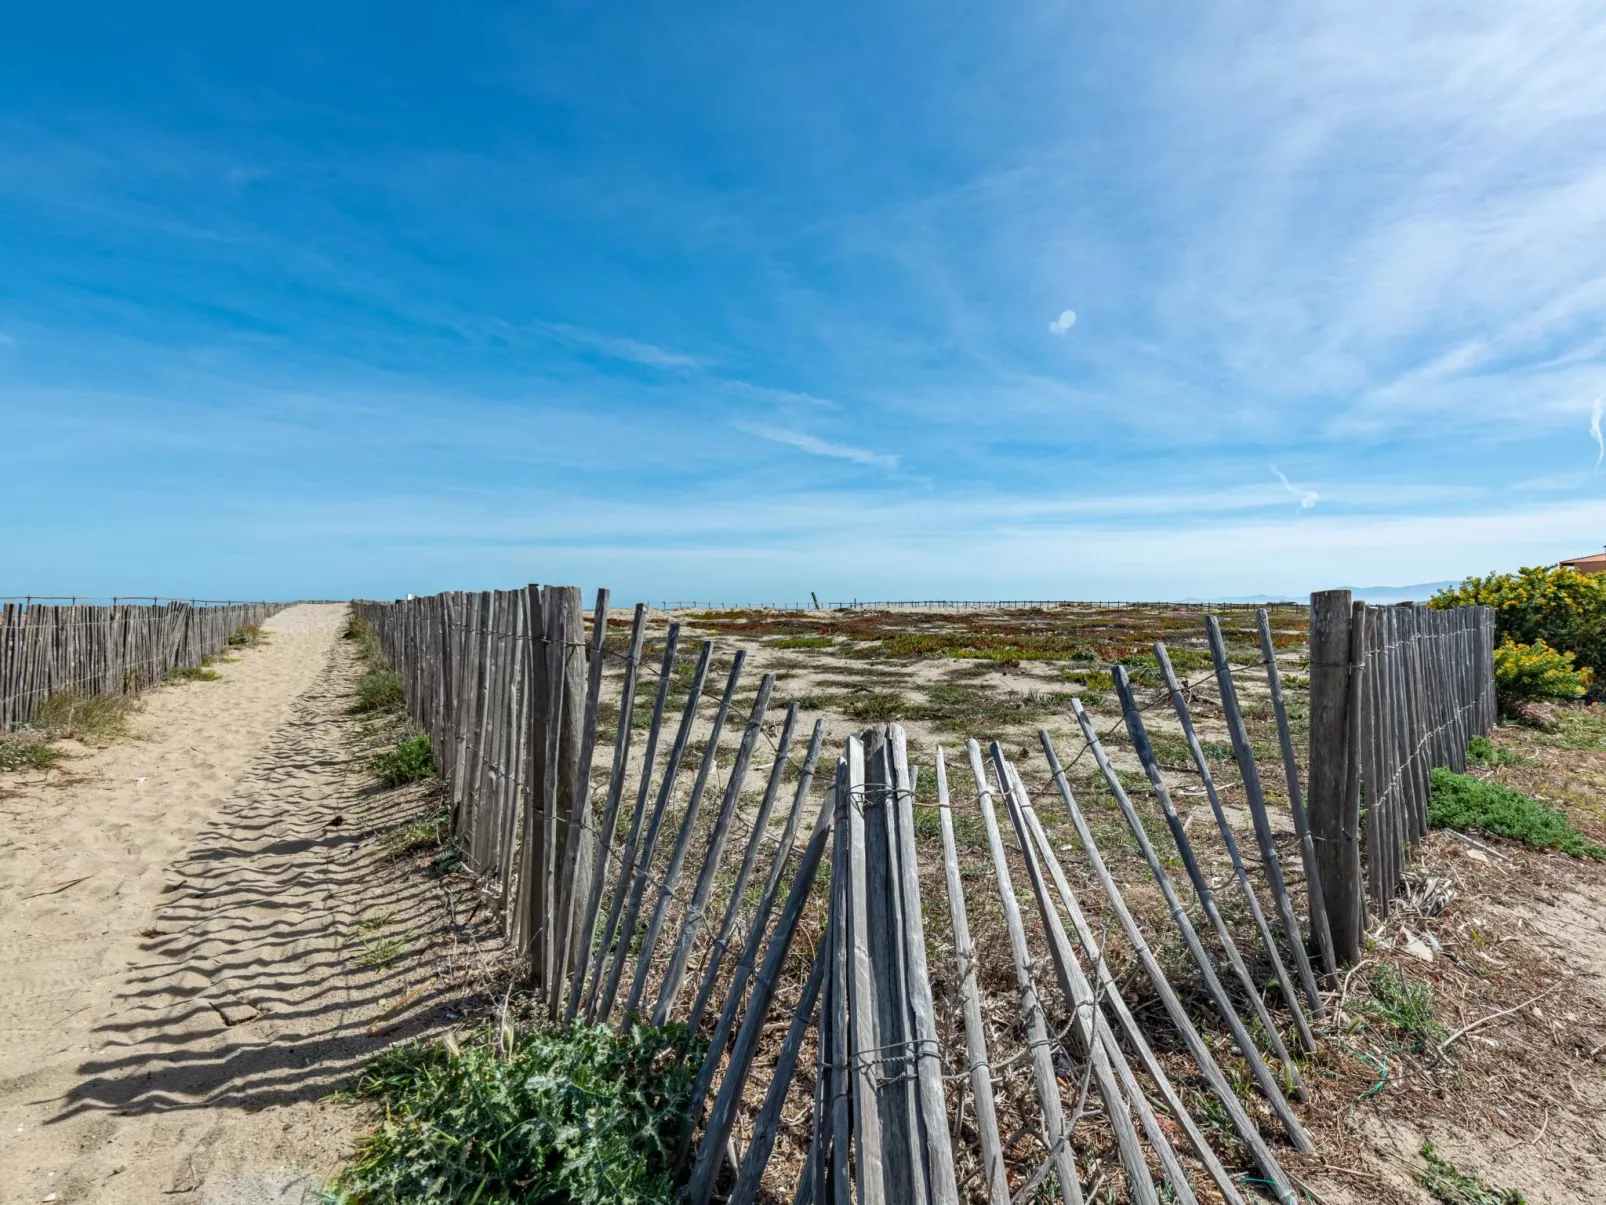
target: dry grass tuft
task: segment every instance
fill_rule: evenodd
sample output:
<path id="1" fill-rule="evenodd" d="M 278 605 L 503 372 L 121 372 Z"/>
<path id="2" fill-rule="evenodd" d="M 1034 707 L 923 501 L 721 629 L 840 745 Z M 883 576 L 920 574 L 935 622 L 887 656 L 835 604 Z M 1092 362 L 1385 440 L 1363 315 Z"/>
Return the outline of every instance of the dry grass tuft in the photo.
<path id="1" fill-rule="evenodd" d="M 265 643 L 267 639 L 267 634 L 261 622 L 250 622 L 240 626 L 228 639 L 228 645 L 235 647 L 257 647 Z"/>
<path id="2" fill-rule="evenodd" d="M 67 692 L 60 692 L 50 695 L 41 706 L 34 722 L 36 727 L 54 739 L 73 739 L 88 744 L 102 745 L 129 736 L 129 723 L 138 706 L 136 698 L 126 695 L 102 695 L 86 697 Z"/>

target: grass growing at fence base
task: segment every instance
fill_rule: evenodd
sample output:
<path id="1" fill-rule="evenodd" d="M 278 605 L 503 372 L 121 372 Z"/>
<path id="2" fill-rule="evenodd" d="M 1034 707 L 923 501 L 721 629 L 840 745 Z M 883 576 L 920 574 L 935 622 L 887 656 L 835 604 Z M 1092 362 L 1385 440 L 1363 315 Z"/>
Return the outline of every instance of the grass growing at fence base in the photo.
<path id="1" fill-rule="evenodd" d="M 451 814 L 448 808 L 443 807 L 429 817 L 388 832 L 383 841 L 385 852 L 392 857 L 400 857 L 426 849 L 443 847 L 450 833 L 451 823 Z"/>
<path id="2" fill-rule="evenodd" d="M 406 1045 L 378 1056 L 359 1077 L 357 1095 L 383 1106 L 385 1119 L 360 1143 L 356 1158 L 325 1195 L 339 1205 L 400 1202 L 581 1205 L 667 1205 L 673 1198 L 668 1172 L 702 1047 L 679 1025 L 660 1030 L 640 1025 L 623 1034 L 578 1024 L 568 1030 L 517 1037 L 509 1051 L 498 1053 L 489 1030 L 458 1046 L 455 1042 Z"/>
<path id="3" fill-rule="evenodd" d="M 356 700 L 354 710 L 359 713 L 367 713 L 398 710 L 406 703 L 402 676 L 392 668 L 374 628 L 364 619 L 354 614 L 348 618 L 342 637 L 355 642 L 357 658 L 365 669 L 355 688 Z"/>
<path id="4" fill-rule="evenodd" d="M 1417 1182 L 1443 1205 L 1526 1205 L 1526 1199 L 1521 1192 L 1513 1189 L 1498 1189 L 1487 1186 L 1477 1174 L 1461 1170 L 1438 1154 L 1431 1142 L 1424 1142 L 1420 1152 L 1428 1165 L 1426 1172 L 1416 1173 Z"/>
<path id="5" fill-rule="evenodd" d="M 429 736 L 421 734 L 400 742 L 388 752 L 375 756 L 370 763 L 372 770 L 385 786 L 392 788 L 433 776 L 435 769 Z"/>
<path id="6" fill-rule="evenodd" d="M 984 821 L 979 813 L 960 807 L 954 807 L 951 800 L 950 814 L 956 847 L 967 849 L 988 849 L 988 841 Z M 914 830 L 917 837 L 935 844 L 941 841 L 941 819 L 939 806 L 917 806 L 913 808 Z M 922 781 L 929 775 L 922 774 Z"/>
<path id="7" fill-rule="evenodd" d="M 256 647 L 266 642 L 266 635 L 261 622 L 249 622 L 242 625 L 228 637 L 228 645 L 238 647 Z"/>
<path id="8" fill-rule="evenodd" d="M 356 711 L 364 713 L 400 709 L 405 701 L 404 684 L 400 674 L 393 669 L 369 669 L 359 680 L 356 687 Z"/>
<path id="9" fill-rule="evenodd" d="M 65 692 L 50 695 L 41 706 L 33 723 L 54 738 L 70 738 L 86 743 L 104 743 L 127 735 L 129 720 L 135 708 L 134 698 L 124 695 L 101 695 L 85 697 Z"/>
<path id="10" fill-rule="evenodd" d="M 1554 848 L 1575 856 L 1606 860 L 1606 848 L 1589 841 L 1560 813 L 1531 798 L 1501 784 L 1451 772 L 1441 767 L 1433 769 L 1429 809 L 1430 826 L 1476 830 L 1495 836 L 1513 839 L 1537 848 Z"/>
<path id="11" fill-rule="evenodd" d="M 342 633 L 342 638 L 355 642 L 358 659 L 365 665 L 389 665 L 377 633 L 369 622 L 360 616 L 352 614 L 348 618 Z"/>
<path id="12" fill-rule="evenodd" d="M 167 672 L 163 678 L 163 682 L 170 685 L 187 682 L 217 681 L 222 679 L 222 674 L 203 665 L 190 667 L 178 667 Z"/>
<path id="13" fill-rule="evenodd" d="M 1371 999 L 1360 1004 L 1359 1009 L 1379 1018 L 1394 1028 L 1402 1037 L 1424 1046 L 1435 1046 L 1447 1036 L 1448 1031 L 1435 1015 L 1436 1001 L 1431 985 L 1408 983 L 1394 964 L 1383 962 L 1376 968 L 1370 983 Z"/>
<path id="14" fill-rule="evenodd" d="M 47 770 L 57 765 L 63 756 L 60 751 L 42 742 L 16 739 L 0 740 L 0 771 L 12 771 L 24 769 Z"/>

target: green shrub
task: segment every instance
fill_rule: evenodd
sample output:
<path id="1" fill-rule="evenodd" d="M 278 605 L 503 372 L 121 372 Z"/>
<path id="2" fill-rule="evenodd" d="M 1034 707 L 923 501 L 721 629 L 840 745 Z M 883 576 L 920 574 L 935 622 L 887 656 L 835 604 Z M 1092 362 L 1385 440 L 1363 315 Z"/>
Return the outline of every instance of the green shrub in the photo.
<path id="1" fill-rule="evenodd" d="M 674 1190 L 668 1173 L 704 1045 L 678 1024 L 661 1030 L 639 1025 L 622 1034 L 577 1024 L 570 1029 L 515 1038 L 509 1051 L 498 1054 L 488 1031 L 463 1044 L 412 1043 L 381 1054 L 361 1073 L 356 1095 L 382 1105 L 384 1117 L 375 1131 L 360 1141 L 355 1160 L 335 1181 L 330 1197 L 343 1205 L 390 1203 L 602 1205 L 669 1205 Z"/>
<path id="2" fill-rule="evenodd" d="M 431 865 L 432 871 L 439 876 L 443 876 L 453 873 L 461 866 L 463 857 L 461 848 L 454 844 L 444 847 L 434 858 Z"/>
<path id="3" fill-rule="evenodd" d="M 387 787 L 396 787 L 429 777 L 434 774 L 435 769 L 429 737 L 425 733 L 400 742 L 391 750 L 372 759 L 371 767 L 376 775 Z"/>
<path id="4" fill-rule="evenodd" d="M 1531 644 L 1518 644 L 1508 637 L 1493 651 L 1497 695 L 1501 709 L 1509 713 L 1519 711 L 1525 703 L 1543 700 L 1562 700 L 1583 697 L 1593 677 L 1590 667 L 1573 668 L 1575 653 L 1557 651 L 1541 640 Z"/>
<path id="5" fill-rule="evenodd" d="M 1520 645 L 1547 644 L 1551 649 L 1575 654 L 1577 665 L 1600 674 L 1606 671 L 1606 575 L 1584 575 L 1570 569 L 1525 568 L 1514 574 L 1490 574 L 1484 578 L 1472 577 L 1435 595 L 1428 605 L 1438 608 L 1477 604 L 1491 606 L 1496 611 L 1497 636 Z"/>
<path id="6" fill-rule="evenodd" d="M 1438 767 L 1432 770 L 1429 815 L 1430 827 L 1478 830 L 1495 836 L 1513 839 L 1537 848 L 1556 848 L 1574 856 L 1606 860 L 1606 849 L 1587 840 L 1562 814 L 1531 798 L 1502 785 Z"/>
<path id="7" fill-rule="evenodd" d="M 942 682 L 920 687 L 925 701 L 912 704 L 887 717 L 927 722 L 940 730 L 987 739 L 997 735 L 1005 728 L 1053 714 L 1067 705 L 1072 696 L 1068 693 L 1049 693 L 1031 692 L 1025 695 L 990 690 L 966 683 Z"/>
<path id="8" fill-rule="evenodd" d="M 357 658 L 364 671 L 356 686 L 357 703 L 354 709 L 359 713 L 398 710 L 405 705 L 404 681 L 391 665 L 375 630 L 369 622 L 352 612 L 348 617 L 341 637 L 354 642 Z"/>

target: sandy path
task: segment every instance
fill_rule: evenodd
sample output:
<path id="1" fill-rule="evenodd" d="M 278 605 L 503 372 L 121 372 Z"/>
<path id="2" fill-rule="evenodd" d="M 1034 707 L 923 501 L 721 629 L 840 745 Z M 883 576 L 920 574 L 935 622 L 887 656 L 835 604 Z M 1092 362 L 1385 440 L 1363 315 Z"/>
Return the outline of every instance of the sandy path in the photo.
<path id="1" fill-rule="evenodd" d="M 393 819 L 401 800 L 373 791 L 350 745 L 350 654 L 337 638 L 344 607 L 304 604 L 274 617 L 270 643 L 220 667 L 226 680 L 155 691 L 135 726 L 146 736 L 69 761 L 67 776 L 0 779 L 0 1036 L 0 1202 L 178 1200 L 213 1204 L 306 1200 L 349 1149 L 350 1113 L 318 1102 L 394 1031 L 389 1010 L 424 980 L 403 954 L 388 966 L 371 966 L 387 937 L 409 946 L 433 927 L 428 881 L 387 868 L 382 841 L 367 839 Z"/>

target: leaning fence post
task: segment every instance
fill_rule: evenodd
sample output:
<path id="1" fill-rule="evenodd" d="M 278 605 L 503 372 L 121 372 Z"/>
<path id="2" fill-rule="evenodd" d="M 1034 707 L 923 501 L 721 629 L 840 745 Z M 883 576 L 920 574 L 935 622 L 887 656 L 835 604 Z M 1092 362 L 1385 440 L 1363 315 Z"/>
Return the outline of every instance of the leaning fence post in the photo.
<path id="1" fill-rule="evenodd" d="M 1349 590 L 1328 590 L 1310 595 L 1310 737 L 1308 818 L 1325 897 L 1327 917 L 1337 961 L 1350 966 L 1359 958 L 1364 925 L 1359 840 L 1358 794 L 1351 796 L 1352 755 L 1358 753 L 1349 710 L 1359 707 L 1358 694 L 1351 689 L 1352 663 L 1352 602 Z"/>

